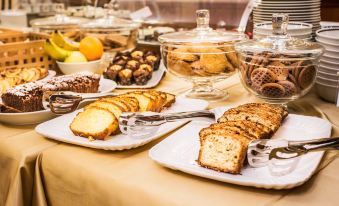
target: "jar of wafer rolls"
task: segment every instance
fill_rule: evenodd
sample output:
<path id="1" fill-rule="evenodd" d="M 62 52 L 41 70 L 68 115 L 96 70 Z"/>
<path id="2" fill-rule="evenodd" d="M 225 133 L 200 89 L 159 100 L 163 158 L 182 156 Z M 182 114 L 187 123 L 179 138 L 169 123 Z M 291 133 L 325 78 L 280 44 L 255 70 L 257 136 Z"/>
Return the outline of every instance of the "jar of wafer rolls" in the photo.
<path id="1" fill-rule="evenodd" d="M 159 41 L 161 44 L 161 50 L 164 63 L 168 71 L 178 77 L 188 80 L 193 83 L 193 89 L 186 93 L 187 97 L 214 101 L 224 99 L 227 97 L 227 92 L 213 88 L 213 84 L 218 81 L 224 80 L 233 74 L 235 74 L 239 66 L 238 59 L 234 47 L 234 43 L 241 41 L 246 38 L 246 35 L 241 33 L 215 30 L 209 27 L 209 10 L 197 10 L 196 14 L 197 28 L 190 31 L 184 31 L 166 34 L 159 36 Z"/>
<path id="2" fill-rule="evenodd" d="M 272 35 L 265 38 L 254 40 L 249 40 L 235 44 L 235 48 L 238 54 L 239 62 L 239 72 L 242 83 L 246 89 L 255 95 L 264 100 L 271 103 L 275 103 L 284 104 L 294 100 L 306 94 L 311 88 L 315 81 L 319 59 L 323 52 L 323 47 L 316 43 L 300 39 L 290 37 L 287 30 L 288 18 L 288 14 L 273 14 L 272 19 L 272 24 L 273 30 Z"/>

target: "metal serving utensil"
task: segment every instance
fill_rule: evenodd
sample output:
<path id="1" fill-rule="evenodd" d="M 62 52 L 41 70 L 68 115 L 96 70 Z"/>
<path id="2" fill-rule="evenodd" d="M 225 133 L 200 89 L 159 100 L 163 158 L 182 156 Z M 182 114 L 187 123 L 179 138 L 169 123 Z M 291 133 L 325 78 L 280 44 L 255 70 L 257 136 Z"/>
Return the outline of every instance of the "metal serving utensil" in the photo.
<path id="1" fill-rule="evenodd" d="M 285 175 L 289 173 L 294 170 L 296 166 L 299 161 L 299 157 L 309 152 L 331 150 L 339 150 L 339 138 L 338 137 L 334 138 L 326 138 L 303 141 L 272 140 L 255 140 L 250 142 L 247 153 L 247 157 L 249 165 L 253 167 L 258 167 L 269 166 L 270 174 L 278 176 Z"/>
<path id="2" fill-rule="evenodd" d="M 203 119 L 210 118 L 215 119 L 216 117 L 214 112 L 207 110 L 201 110 L 199 111 L 186 112 L 170 113 L 162 113 L 148 112 L 126 113 L 122 113 L 119 119 L 119 127 L 122 133 L 131 136 L 131 137 L 142 138 L 148 137 L 156 133 L 162 124 L 169 122 L 173 122 L 185 120 L 189 120 L 202 118 Z"/>
<path id="3" fill-rule="evenodd" d="M 51 109 L 52 112 L 56 114 L 64 114 L 72 112 L 76 110 L 81 102 L 84 100 L 89 100 L 93 99 L 94 100 L 103 97 L 115 96 L 115 94 L 111 93 L 79 93 L 67 91 L 60 91 L 56 92 L 45 92 L 43 96 L 43 105 L 45 109 Z"/>

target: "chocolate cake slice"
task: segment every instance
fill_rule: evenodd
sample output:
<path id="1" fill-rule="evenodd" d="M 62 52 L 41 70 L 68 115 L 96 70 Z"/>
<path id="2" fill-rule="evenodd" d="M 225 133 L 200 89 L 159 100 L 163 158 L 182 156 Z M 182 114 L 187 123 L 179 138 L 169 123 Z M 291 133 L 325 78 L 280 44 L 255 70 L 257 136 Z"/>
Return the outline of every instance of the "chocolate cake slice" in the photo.
<path id="1" fill-rule="evenodd" d="M 8 90 L 0 96 L 2 97 L 3 104 L 23 112 L 31 112 L 36 111 L 43 110 L 42 99 L 44 91 L 70 91 L 82 93 L 93 93 L 98 92 L 100 76 L 101 75 L 89 73 L 76 73 L 78 74 L 66 75 L 52 78 L 52 79 L 44 81 L 38 81 L 20 85 Z"/>

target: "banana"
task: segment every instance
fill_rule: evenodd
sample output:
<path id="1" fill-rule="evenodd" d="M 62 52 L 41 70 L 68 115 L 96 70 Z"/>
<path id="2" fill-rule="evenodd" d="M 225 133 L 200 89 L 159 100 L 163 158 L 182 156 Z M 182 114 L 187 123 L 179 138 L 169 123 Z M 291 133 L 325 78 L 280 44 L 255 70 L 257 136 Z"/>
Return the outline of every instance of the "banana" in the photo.
<path id="1" fill-rule="evenodd" d="M 56 30 L 52 33 L 51 38 L 55 44 L 62 48 L 66 50 L 73 51 L 79 51 L 79 49 L 80 43 L 78 42 L 73 41 L 69 39 L 60 33 L 60 31 Z"/>
<path id="2" fill-rule="evenodd" d="M 47 53 L 54 59 L 58 60 L 59 61 L 64 61 L 71 53 L 71 51 L 65 50 L 59 47 L 54 43 L 52 39 L 47 39 L 45 43 L 44 44 L 44 48 Z"/>

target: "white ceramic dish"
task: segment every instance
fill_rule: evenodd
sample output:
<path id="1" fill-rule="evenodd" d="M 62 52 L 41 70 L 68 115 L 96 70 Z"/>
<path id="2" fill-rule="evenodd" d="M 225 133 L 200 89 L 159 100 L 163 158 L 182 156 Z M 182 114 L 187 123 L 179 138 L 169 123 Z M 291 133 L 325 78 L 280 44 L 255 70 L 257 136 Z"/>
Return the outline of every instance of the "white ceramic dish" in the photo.
<path id="1" fill-rule="evenodd" d="M 337 44 L 330 42 L 325 40 L 325 41 L 322 39 L 320 39 L 317 37 L 315 38 L 317 42 L 318 42 L 323 46 L 324 46 L 326 50 L 333 50 L 337 52 L 339 52 L 339 43 Z"/>
<path id="2" fill-rule="evenodd" d="M 43 122 L 53 118 L 57 116 L 49 110 L 43 110 L 39 111 L 32 112 L 14 113 L 0 113 L 0 122 L 13 125 L 24 125 L 35 124 Z M 113 81 L 105 79 L 101 79 L 100 81 L 99 92 L 101 93 L 105 93 L 113 91 L 116 87 L 116 83 Z M 80 107 L 83 106 L 87 103 L 85 102 L 78 106 Z M 0 97 L 0 101 L 1 103 L 1 99 Z"/>
<path id="3" fill-rule="evenodd" d="M 327 49 L 325 49 L 324 55 L 326 55 L 334 57 L 339 57 L 339 49 L 335 50 Z"/>
<path id="4" fill-rule="evenodd" d="M 335 74 L 327 73 L 320 70 L 317 72 L 317 76 L 321 78 L 332 80 L 339 81 L 339 75 Z"/>
<path id="5" fill-rule="evenodd" d="M 339 70 L 339 63 L 334 62 L 325 60 L 321 58 L 320 61 L 320 65 L 321 65 L 331 68 L 338 70 Z"/>
<path id="6" fill-rule="evenodd" d="M 36 127 L 36 132 L 48 138 L 72 144 L 74 144 L 92 148 L 108 150 L 119 150 L 130 149 L 138 147 L 146 144 L 175 129 L 185 123 L 186 121 L 162 124 L 156 134 L 147 138 L 132 138 L 126 135 L 120 134 L 112 136 L 105 140 L 100 140 L 90 141 L 86 138 L 80 137 L 73 134 L 69 128 L 69 126 L 73 119 L 80 110 L 62 116 L 43 123 Z M 177 97 L 176 102 L 167 110 L 163 112 L 192 111 L 205 109 L 208 105 L 208 101 L 193 99 L 189 99 L 181 97 Z"/>
<path id="7" fill-rule="evenodd" d="M 152 88 L 158 85 L 162 79 L 165 74 L 165 71 L 166 69 L 162 62 L 161 62 L 158 70 L 153 72 L 152 77 L 145 85 L 138 85 L 134 84 L 130 85 L 120 85 L 118 84 L 117 88 L 122 89 L 143 89 Z"/>
<path id="8" fill-rule="evenodd" d="M 326 67 L 326 66 L 320 64 L 318 68 L 319 70 L 320 71 L 334 75 L 336 75 L 339 71 L 339 69 L 335 69 L 330 67 Z"/>
<path id="9" fill-rule="evenodd" d="M 316 78 L 316 82 L 327 85 L 337 87 L 339 82 L 339 80 L 334 80 L 326 79 L 322 77 L 317 76 Z"/>
<path id="10" fill-rule="evenodd" d="M 98 60 L 86 62 L 74 63 L 68 63 L 56 61 L 59 68 L 63 74 L 72 74 L 80 72 L 86 72 L 98 73 L 102 72 L 101 65 L 101 59 Z"/>
<path id="11" fill-rule="evenodd" d="M 301 185 L 311 178 L 322 158 L 324 152 L 310 153 L 301 158 L 297 168 L 291 173 L 287 175 L 279 177 L 271 176 L 267 167 L 259 168 L 252 168 L 247 165 L 244 167 L 240 175 L 235 175 L 224 173 L 201 167 L 196 162 L 200 146 L 199 139 L 199 132 L 202 128 L 206 127 L 211 123 L 199 121 L 193 121 L 188 124 L 155 146 L 150 150 L 149 155 L 154 161 L 166 167 L 194 175 L 215 180 L 235 184 L 270 189 L 289 189 Z M 325 120 L 313 117 L 290 114 L 286 119 L 281 127 L 274 136 L 275 139 L 284 138 L 291 140 L 303 140 L 324 137 L 330 137 L 331 131 L 331 124 Z"/>
<path id="12" fill-rule="evenodd" d="M 322 84 L 318 82 L 315 83 L 316 92 L 321 98 L 327 101 L 334 103 L 336 103 L 337 99 L 338 91 L 338 87 Z"/>
<path id="13" fill-rule="evenodd" d="M 339 28 L 328 28 L 326 29 L 321 29 L 316 31 L 316 33 L 318 40 L 326 42 L 335 44 L 339 44 Z"/>
<path id="14" fill-rule="evenodd" d="M 326 54 L 324 54 L 321 56 L 321 60 L 329 62 L 333 62 L 334 63 L 339 64 L 339 56 L 335 57 L 336 56 L 330 56 L 325 53 Z"/>

